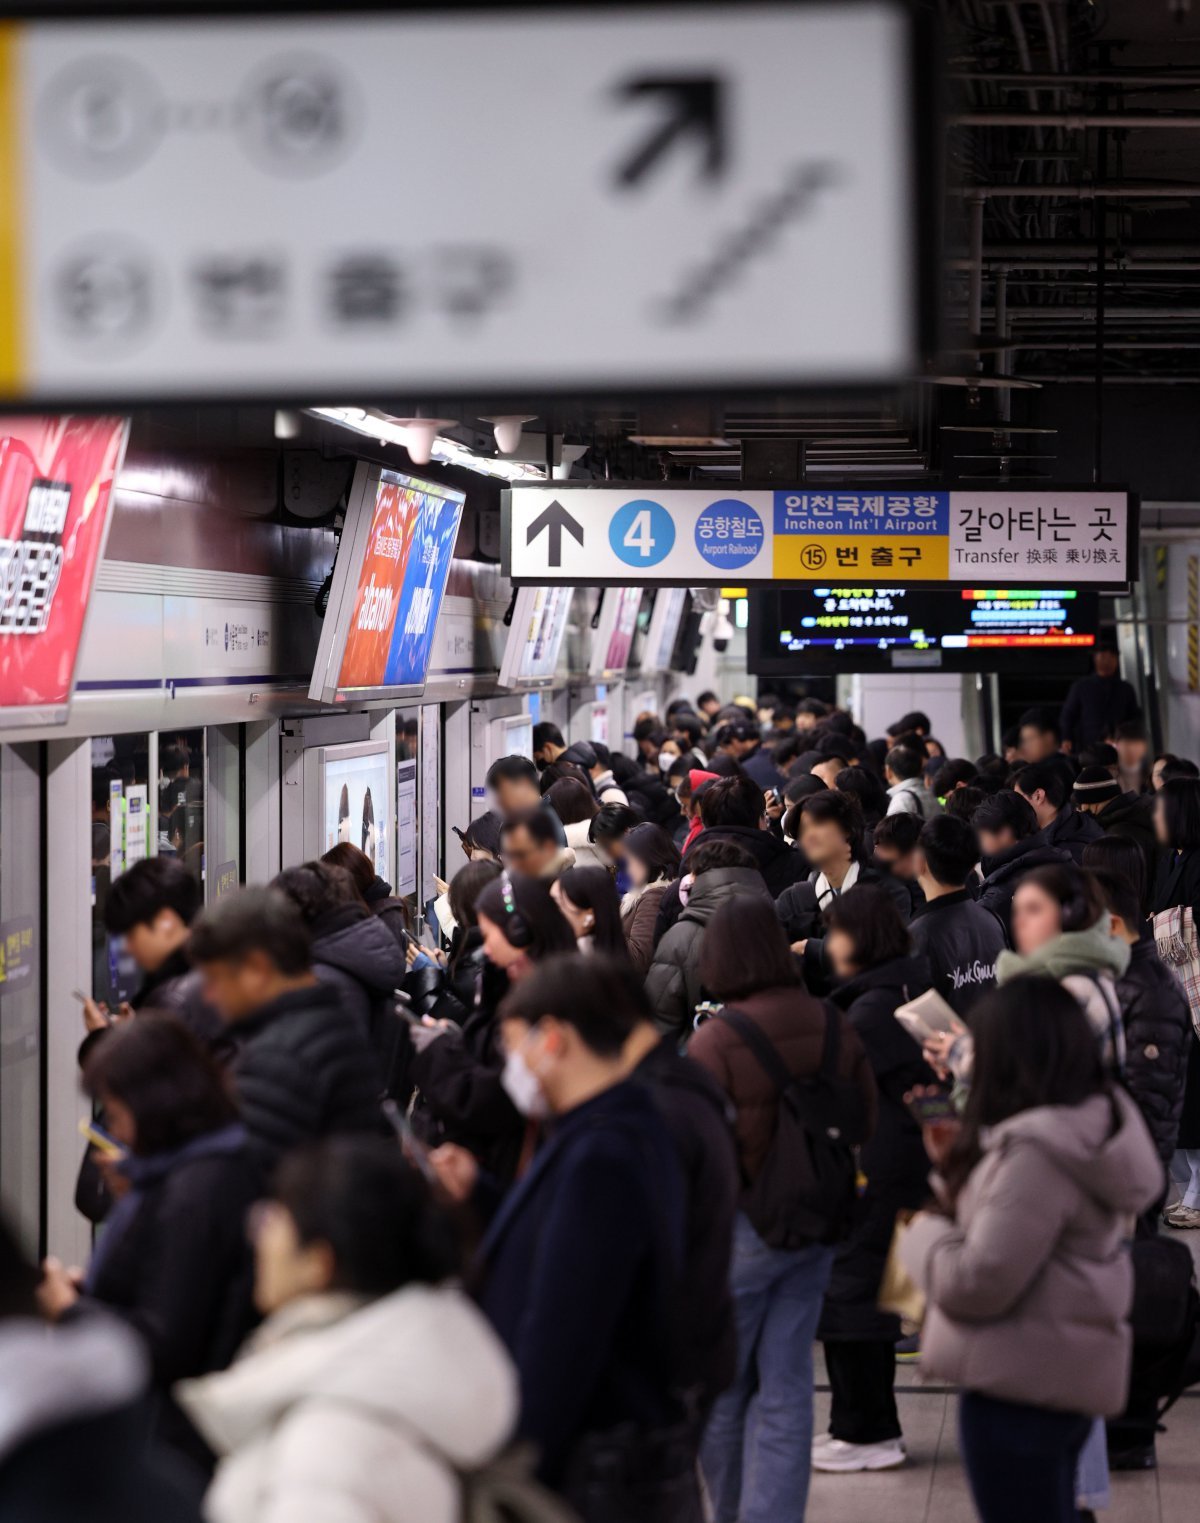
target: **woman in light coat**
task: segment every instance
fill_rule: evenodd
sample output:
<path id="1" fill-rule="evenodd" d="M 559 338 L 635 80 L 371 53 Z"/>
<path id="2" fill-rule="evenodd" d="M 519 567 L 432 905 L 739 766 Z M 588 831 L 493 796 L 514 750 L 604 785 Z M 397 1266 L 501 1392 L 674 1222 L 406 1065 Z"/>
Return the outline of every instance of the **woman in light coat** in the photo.
<path id="1" fill-rule="evenodd" d="M 918 1214 L 902 1237 L 901 1261 L 928 1299 L 922 1346 L 922 1378 L 960 1386 L 960 1442 L 975 1505 L 983 1523 L 1070 1523 L 1076 1517 L 1076 1464 L 1094 1419 L 1118 1414 L 1125 1407 L 1130 1369 L 1133 1274 L 1127 1243 L 1134 1217 L 1160 1197 L 1164 1170 L 1135 1102 L 1107 1080 L 1095 1034 L 1077 1000 L 1052 979 L 1021 977 L 983 997 L 972 1010 L 975 1051 L 973 1082 L 961 1128 L 944 1122 L 925 1128 L 942 1211 Z"/>
<path id="2" fill-rule="evenodd" d="M 509 1437 L 517 1417 L 517 1383 L 507 1352 L 471 1301 L 448 1282 L 458 1267 L 453 1230 L 432 1200 L 428 1187 L 393 1143 L 345 1137 L 287 1159 L 255 1226 L 256 1298 L 267 1319 L 231 1370 L 178 1386 L 177 1397 L 221 1461 L 205 1507 L 210 1523 L 326 1523 L 459 1523 L 462 1501 L 457 1473 L 490 1461 Z"/>

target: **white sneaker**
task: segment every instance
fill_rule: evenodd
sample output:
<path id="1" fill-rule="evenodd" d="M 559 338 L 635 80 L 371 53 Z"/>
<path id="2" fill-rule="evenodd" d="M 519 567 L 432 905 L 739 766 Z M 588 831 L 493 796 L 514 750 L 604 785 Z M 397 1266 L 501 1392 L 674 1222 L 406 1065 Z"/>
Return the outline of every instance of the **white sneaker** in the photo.
<path id="1" fill-rule="evenodd" d="M 907 1463 L 907 1452 L 903 1439 L 895 1439 L 875 1444 L 853 1444 L 827 1436 L 818 1444 L 814 1443 L 811 1461 L 813 1469 L 826 1473 L 851 1473 L 886 1470 L 901 1467 Z"/>

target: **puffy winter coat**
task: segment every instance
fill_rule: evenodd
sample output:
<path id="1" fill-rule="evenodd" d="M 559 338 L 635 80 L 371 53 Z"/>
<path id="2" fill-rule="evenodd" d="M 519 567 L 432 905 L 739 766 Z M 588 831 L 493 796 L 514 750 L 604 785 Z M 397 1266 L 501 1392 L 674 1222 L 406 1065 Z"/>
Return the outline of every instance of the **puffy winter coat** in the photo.
<path id="1" fill-rule="evenodd" d="M 1067 852 L 1046 844 L 1039 833 L 1024 839 L 993 857 L 984 859 L 982 865 L 984 876 L 978 902 L 1001 921 L 1007 942 L 1011 944 L 1011 918 L 1012 900 L 1022 878 L 1037 867 L 1048 865 L 1059 865 L 1072 859 Z"/>
<path id="2" fill-rule="evenodd" d="M 1075 1107 L 1041 1107 L 1018 1114 L 988 1130 L 983 1156 L 958 1196 L 954 1221 L 928 1212 L 916 1217 L 902 1239 L 902 1261 L 927 1295 L 928 1307 L 922 1338 L 921 1378 L 955 1385 L 999 1399 L 1092 1416 L 1114 1416 L 1124 1408 L 1129 1390 L 1133 1273 L 1127 1244 L 1132 1218 L 1150 1206 L 1163 1191 L 1163 1168 L 1137 1107 L 1126 1094 L 1096 1095 Z"/>
<path id="3" fill-rule="evenodd" d="M 743 894 L 761 899 L 766 914 L 772 913 L 772 902 L 759 871 L 751 868 L 717 868 L 701 874 L 693 884 L 686 908 L 658 944 L 646 978 L 646 989 L 659 1030 L 683 1042 L 690 1036 L 695 1008 L 702 995 L 699 962 L 700 944 L 705 927 L 720 905 Z"/>
<path id="4" fill-rule="evenodd" d="M 740 826 L 713 826 L 702 830 L 684 854 L 682 872 L 685 876 L 689 871 L 688 859 L 701 844 L 718 840 L 732 841 L 748 850 L 755 858 L 763 881 L 772 898 L 776 899 L 790 886 L 800 882 L 808 876 L 810 868 L 803 854 L 769 831 Z M 678 881 L 668 886 L 662 898 L 656 928 L 656 942 L 661 940 L 666 931 L 680 918 L 681 904 Z"/>
<path id="5" fill-rule="evenodd" d="M 1115 984 L 1126 1036 L 1126 1083 L 1149 1127 L 1163 1162 L 1169 1162 L 1177 1144 L 1192 1035 L 1188 1003 L 1177 978 L 1159 959 L 1153 940 L 1146 938 L 1133 945 L 1129 968 Z"/>
<path id="6" fill-rule="evenodd" d="M 930 987 L 929 967 L 922 959 L 909 957 L 890 962 L 855 976 L 835 989 L 832 997 L 865 1049 L 878 1090 L 878 1122 L 873 1136 L 860 1150 L 860 1168 L 867 1184 L 857 1200 L 849 1238 L 838 1248 L 822 1312 L 819 1337 L 832 1340 L 890 1339 L 899 1335 L 899 1319 L 878 1309 L 878 1293 L 899 1210 L 918 1208 L 928 1197 L 928 1161 L 918 1126 L 904 1104 L 904 1094 L 915 1085 L 934 1081 L 917 1044 L 894 1017 L 895 1008 Z"/>
<path id="7" fill-rule="evenodd" d="M 1146 874 L 1148 889 L 1154 885 L 1160 851 L 1154 828 L 1152 800 L 1147 796 L 1132 792 L 1127 792 L 1105 805 L 1093 818 L 1103 834 L 1110 834 L 1132 840 L 1141 848 L 1146 864 Z"/>
<path id="8" fill-rule="evenodd" d="M 610 871 L 611 865 L 610 861 L 599 848 L 589 842 L 590 820 L 567 824 L 564 828 L 568 846 L 574 853 L 574 865 L 578 867 L 600 867 Z"/>
<path id="9" fill-rule="evenodd" d="M 1068 801 L 1050 823 L 1038 833 L 1046 845 L 1065 852 L 1076 865 L 1081 865 L 1084 848 L 1091 842 L 1100 838 L 1105 832 L 1094 817 L 1077 809 Z"/>
<path id="10" fill-rule="evenodd" d="M 648 970 L 654 955 L 654 932 L 662 898 L 669 885 L 667 879 L 647 885 L 639 890 L 632 890 L 623 897 L 621 908 L 621 925 L 635 971 L 644 976 Z"/>
<path id="11" fill-rule="evenodd" d="M 359 1023 L 344 1010 L 331 991 L 316 983 L 283 995 L 236 1025 L 243 1043 L 233 1066 L 234 1087 L 254 1155 L 262 1168 L 268 1171 L 280 1155 L 296 1146 L 335 1133 L 379 1130 L 382 1081 L 377 1060 Z"/>
<path id="12" fill-rule="evenodd" d="M 998 918 L 975 901 L 970 890 L 966 888 L 928 902 L 919 908 L 909 927 L 914 952 L 927 958 L 934 987 L 958 1014 L 963 1015 L 979 995 L 995 985 L 997 959 L 1005 947 L 1004 930 Z"/>
<path id="13" fill-rule="evenodd" d="M 395 993 L 408 974 L 405 952 L 384 919 L 364 913 L 357 906 L 346 906 L 314 924 L 312 948 L 313 970 L 320 982 L 335 992 L 343 1008 L 357 1020 L 363 1032 L 377 1041 L 382 1027 L 390 1023 Z"/>
<path id="14" fill-rule="evenodd" d="M 344 1523 L 459 1523 L 462 1491 L 455 1470 L 479 1467 L 504 1445 L 517 1419 L 517 1392 L 512 1363 L 483 1317 L 458 1289 L 413 1285 L 364 1306 L 343 1296 L 325 1295 L 291 1303 L 265 1324 L 238 1362 L 224 1373 L 182 1385 L 179 1400 L 222 1460 L 205 1505 L 209 1523 L 298 1523 L 317 1518 Z"/>

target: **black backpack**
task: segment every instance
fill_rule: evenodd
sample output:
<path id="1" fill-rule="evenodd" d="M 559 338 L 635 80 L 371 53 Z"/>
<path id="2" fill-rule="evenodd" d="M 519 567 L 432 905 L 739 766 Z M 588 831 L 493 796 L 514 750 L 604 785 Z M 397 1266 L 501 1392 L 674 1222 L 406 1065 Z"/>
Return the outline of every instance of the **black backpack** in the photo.
<path id="1" fill-rule="evenodd" d="M 826 1002 L 822 1061 L 815 1075 L 794 1078 L 772 1042 L 745 1013 L 727 1007 L 720 1016 L 733 1027 L 775 1085 L 779 1095 L 776 1132 L 761 1172 L 744 1190 L 741 1205 L 753 1228 L 769 1247 L 792 1250 L 818 1243 L 833 1244 L 846 1237 L 856 1197 L 856 1162 L 854 1150 L 866 1137 L 866 1111 L 858 1083 L 839 1076 L 840 1026 L 839 1012 Z"/>

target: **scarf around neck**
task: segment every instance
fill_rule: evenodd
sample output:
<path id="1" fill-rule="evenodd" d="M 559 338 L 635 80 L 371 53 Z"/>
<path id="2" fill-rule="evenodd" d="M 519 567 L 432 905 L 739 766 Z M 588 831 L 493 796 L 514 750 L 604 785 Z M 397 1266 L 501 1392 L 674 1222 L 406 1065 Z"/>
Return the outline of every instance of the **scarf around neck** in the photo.
<path id="1" fill-rule="evenodd" d="M 1059 980 L 1076 973 L 1108 973 L 1115 979 L 1120 978 L 1128 967 L 1131 955 L 1129 946 L 1111 935 L 1105 917 L 1084 931 L 1061 933 L 1027 956 L 1008 949 L 999 954 L 996 970 L 997 983 L 1003 984 L 1021 975 L 1040 975 Z"/>

